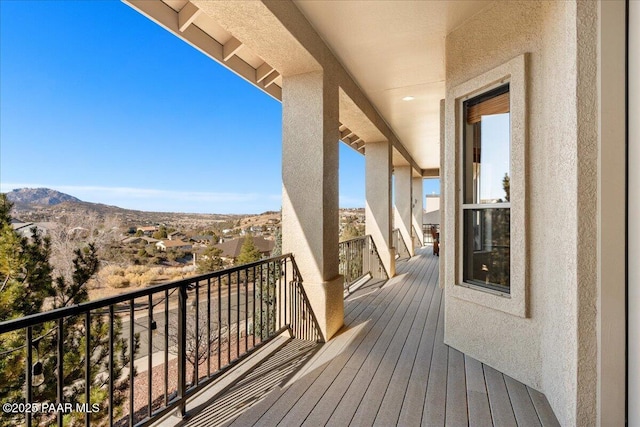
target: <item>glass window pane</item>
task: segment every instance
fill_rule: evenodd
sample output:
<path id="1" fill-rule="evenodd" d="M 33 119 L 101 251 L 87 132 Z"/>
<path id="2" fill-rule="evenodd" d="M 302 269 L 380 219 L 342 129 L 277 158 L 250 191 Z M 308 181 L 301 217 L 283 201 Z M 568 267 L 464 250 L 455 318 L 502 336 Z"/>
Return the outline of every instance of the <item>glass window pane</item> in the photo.
<path id="1" fill-rule="evenodd" d="M 510 285 L 510 208 L 501 208 L 497 209 L 464 209 L 464 255 L 463 280 L 468 283 L 491 288 L 502 292 L 509 293 Z"/>
<path id="2" fill-rule="evenodd" d="M 508 180 L 510 175 L 510 146 L 509 123 L 509 113 L 484 116 L 482 116 L 481 123 L 481 144 L 482 158 L 480 163 L 479 188 L 479 200 L 475 203 L 491 203 L 508 201 L 508 196 L 504 188 L 503 182 L 505 178 Z"/>
<path id="3" fill-rule="evenodd" d="M 504 203 L 509 201 L 510 167 L 510 122 L 508 85 L 497 89 L 488 94 L 483 94 L 464 103 L 464 203 L 469 204 Z"/>

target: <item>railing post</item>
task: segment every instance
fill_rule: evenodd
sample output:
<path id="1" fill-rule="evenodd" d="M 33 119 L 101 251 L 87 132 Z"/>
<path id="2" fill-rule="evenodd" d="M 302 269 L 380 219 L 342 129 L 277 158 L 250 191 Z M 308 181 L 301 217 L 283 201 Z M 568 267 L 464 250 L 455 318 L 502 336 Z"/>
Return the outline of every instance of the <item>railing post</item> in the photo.
<path id="1" fill-rule="evenodd" d="M 26 377 L 25 404 L 31 404 L 33 400 L 32 379 L 32 368 L 33 364 L 32 353 L 32 344 L 33 336 L 32 327 L 28 326 L 26 332 L 26 351 L 27 355 L 26 366 Z M 26 426 L 31 427 L 32 423 L 32 415 L 30 411 L 25 411 L 26 421 Z"/>
<path id="2" fill-rule="evenodd" d="M 186 348 L 187 308 L 187 289 L 186 285 L 181 285 L 179 289 L 178 302 L 178 382 L 177 389 L 180 402 L 178 406 L 178 413 L 182 418 L 185 414 L 186 394 Z"/>

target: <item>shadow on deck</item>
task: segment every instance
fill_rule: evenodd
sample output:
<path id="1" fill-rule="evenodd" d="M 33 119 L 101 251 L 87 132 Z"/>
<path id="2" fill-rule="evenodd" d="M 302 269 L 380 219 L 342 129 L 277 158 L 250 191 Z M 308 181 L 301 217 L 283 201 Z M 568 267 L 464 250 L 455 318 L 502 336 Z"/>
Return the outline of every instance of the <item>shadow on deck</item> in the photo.
<path id="1" fill-rule="evenodd" d="M 438 284 L 438 257 L 431 254 L 430 248 L 423 248 L 410 260 L 398 264 L 398 275 L 385 283 L 365 286 L 345 300 L 345 325 L 338 335 L 323 345 L 292 339 L 288 341 L 226 391 L 195 409 L 179 424 L 187 426 L 209 426 L 220 425 L 245 426 L 353 425 L 410 426 L 426 425 L 435 426 L 559 426 L 545 396 L 521 383 L 444 344 L 444 299 Z"/>

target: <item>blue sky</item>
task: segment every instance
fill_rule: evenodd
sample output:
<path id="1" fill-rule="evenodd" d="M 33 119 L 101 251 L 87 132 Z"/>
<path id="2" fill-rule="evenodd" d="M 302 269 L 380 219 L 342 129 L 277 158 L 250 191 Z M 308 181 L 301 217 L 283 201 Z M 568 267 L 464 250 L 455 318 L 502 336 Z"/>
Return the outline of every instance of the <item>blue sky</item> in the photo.
<path id="1" fill-rule="evenodd" d="M 255 213 L 279 209 L 281 204 L 281 104 L 119 1 L 0 1 L 0 190 L 4 192 L 21 187 L 49 187 L 68 193 L 83 200 L 142 210 L 217 213 Z M 340 143 L 340 203 L 342 207 L 364 207 L 364 157 Z M 438 192 L 437 183 L 426 180 L 425 193 Z"/>

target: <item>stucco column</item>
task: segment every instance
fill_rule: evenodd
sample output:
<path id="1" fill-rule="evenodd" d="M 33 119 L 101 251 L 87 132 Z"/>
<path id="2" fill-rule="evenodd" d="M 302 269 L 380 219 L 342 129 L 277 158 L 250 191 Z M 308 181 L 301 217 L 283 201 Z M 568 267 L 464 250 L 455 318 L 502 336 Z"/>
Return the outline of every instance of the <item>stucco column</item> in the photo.
<path id="1" fill-rule="evenodd" d="M 366 234 L 371 235 L 389 277 L 395 276 L 395 248 L 392 247 L 391 200 L 392 164 L 392 146 L 387 140 L 380 142 L 366 142 L 365 165 L 366 187 L 366 205 L 365 210 Z"/>
<path id="2" fill-rule="evenodd" d="M 410 166 L 394 166 L 395 184 L 395 204 L 396 214 L 394 215 L 395 227 L 399 229 L 402 237 L 406 245 L 410 255 L 414 256 L 414 251 L 411 226 L 412 228 L 412 171 Z"/>
<path id="3" fill-rule="evenodd" d="M 283 233 L 283 253 L 293 253 L 303 279 L 304 287 L 325 339 L 329 339 L 343 326 L 344 316 L 343 293 L 343 278 L 338 271 L 338 199 L 339 195 L 338 176 L 338 145 L 339 139 L 338 108 L 338 88 L 321 71 L 283 77 L 282 105 L 283 109 L 283 163 L 282 168 L 283 190 L 282 211 Z"/>
<path id="4" fill-rule="evenodd" d="M 423 214 L 424 207 L 423 202 L 423 177 L 414 177 L 412 180 L 412 192 L 413 196 L 412 201 L 412 223 L 414 231 L 421 246 L 424 245 L 424 235 L 422 230 Z"/>

